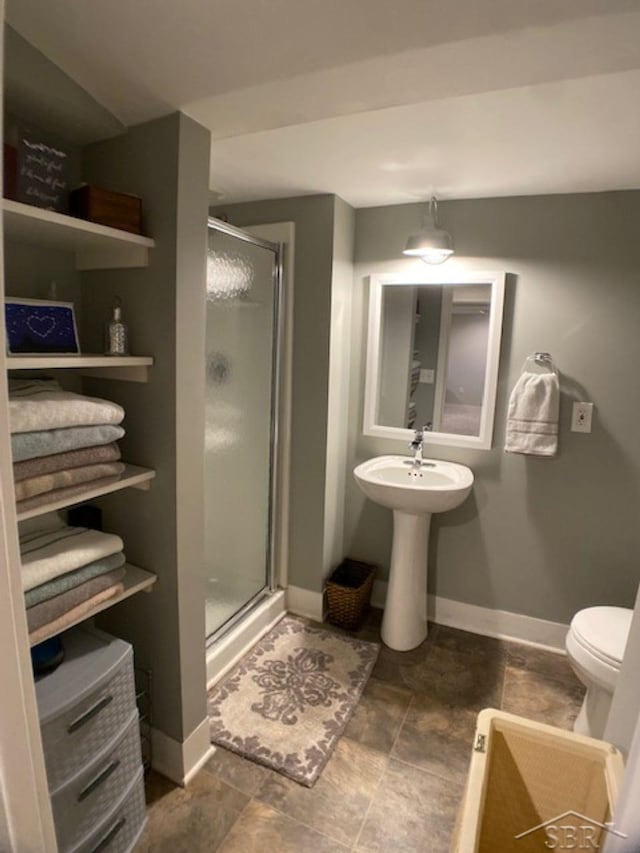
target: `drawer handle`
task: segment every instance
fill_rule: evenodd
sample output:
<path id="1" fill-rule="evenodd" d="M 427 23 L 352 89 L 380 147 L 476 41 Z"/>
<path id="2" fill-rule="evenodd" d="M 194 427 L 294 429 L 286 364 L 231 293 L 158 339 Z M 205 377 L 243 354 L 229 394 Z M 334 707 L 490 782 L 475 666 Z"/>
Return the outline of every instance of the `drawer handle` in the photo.
<path id="1" fill-rule="evenodd" d="M 76 731 L 82 727 L 106 707 L 113 701 L 112 695 L 107 695 L 98 701 L 80 716 L 70 723 L 67 728 L 67 732 L 70 734 Z"/>
<path id="2" fill-rule="evenodd" d="M 126 822 L 126 817 L 120 817 L 117 821 L 92 850 L 91 853 L 98 853 L 106 848 L 124 826 Z"/>
<path id="3" fill-rule="evenodd" d="M 117 760 L 111 762 L 108 766 L 98 773 L 94 779 L 87 784 L 85 788 L 81 791 L 77 797 L 77 802 L 80 803 L 85 799 L 97 788 L 108 779 L 119 766 L 121 761 Z"/>

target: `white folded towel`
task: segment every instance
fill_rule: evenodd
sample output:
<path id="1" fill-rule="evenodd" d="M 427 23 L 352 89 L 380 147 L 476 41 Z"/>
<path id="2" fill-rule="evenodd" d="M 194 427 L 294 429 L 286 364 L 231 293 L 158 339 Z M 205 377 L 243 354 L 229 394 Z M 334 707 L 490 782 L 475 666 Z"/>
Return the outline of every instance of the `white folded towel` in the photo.
<path id="1" fill-rule="evenodd" d="M 9 380 L 9 401 L 10 429 L 13 434 L 83 426 L 120 424 L 124 417 L 124 410 L 118 405 L 109 401 L 85 396 L 65 391 L 53 380 Z"/>
<path id="2" fill-rule="evenodd" d="M 70 527 L 63 524 L 56 524 L 55 519 L 43 529 L 37 530 L 32 527 L 20 527 L 20 546 L 23 589 L 27 591 L 62 575 L 123 550 L 123 542 L 119 536 L 85 528 Z"/>
<path id="3" fill-rule="evenodd" d="M 538 374 L 524 371 L 513 388 L 509 402 L 505 446 L 506 452 L 545 456 L 553 456 L 557 453 L 560 394 L 558 377 L 556 373 Z"/>

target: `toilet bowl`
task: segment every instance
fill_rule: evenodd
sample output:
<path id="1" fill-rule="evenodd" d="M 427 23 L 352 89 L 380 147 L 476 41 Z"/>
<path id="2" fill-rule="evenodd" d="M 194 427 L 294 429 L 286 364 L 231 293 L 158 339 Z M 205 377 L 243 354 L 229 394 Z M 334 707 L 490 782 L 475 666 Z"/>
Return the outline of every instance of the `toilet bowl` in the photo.
<path id="1" fill-rule="evenodd" d="M 603 736 L 628 637 L 633 611 L 625 608 L 602 606 L 584 609 L 574 616 L 566 640 L 566 649 L 569 661 L 575 673 L 586 688 L 586 694 L 580 711 L 574 725 L 574 732 L 596 738 Z"/>

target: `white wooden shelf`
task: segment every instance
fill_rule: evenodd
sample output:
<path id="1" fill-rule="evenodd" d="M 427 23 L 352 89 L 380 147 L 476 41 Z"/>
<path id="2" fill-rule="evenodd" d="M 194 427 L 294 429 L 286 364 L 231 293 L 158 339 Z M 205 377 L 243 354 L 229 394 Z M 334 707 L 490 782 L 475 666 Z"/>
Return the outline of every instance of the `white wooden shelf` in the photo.
<path id="1" fill-rule="evenodd" d="M 141 591 L 145 591 L 149 592 L 157 579 L 156 575 L 133 565 L 127 563 L 125 566 L 126 573 L 123 580 L 124 588 L 123 592 L 101 603 L 80 618 L 70 623 L 65 630 L 89 619 L 101 612 L 112 607 L 122 601 Z M 38 639 L 39 643 L 59 633 L 59 631 L 54 631 Z"/>
<path id="2" fill-rule="evenodd" d="M 148 266 L 149 251 L 155 244 L 153 239 L 18 202 L 3 198 L 4 226 L 5 237 L 29 244 L 74 252 L 77 270 L 111 269 Z"/>
<path id="3" fill-rule="evenodd" d="M 6 364 L 8 370 L 33 370 L 64 369 L 73 370 L 91 376 L 129 381 L 144 382 L 148 381 L 148 368 L 153 365 L 153 356 L 107 356 L 100 354 L 68 354 L 64 355 L 7 355 Z"/>
<path id="4" fill-rule="evenodd" d="M 150 469 L 125 463 L 125 469 L 118 480 L 105 485 L 95 486 L 88 485 L 86 489 L 68 498 L 60 500 L 53 500 L 36 508 L 17 512 L 17 520 L 21 521 L 100 497 L 126 488 L 135 488 L 143 490 L 150 490 L 151 481 L 155 476 L 156 472 Z"/>

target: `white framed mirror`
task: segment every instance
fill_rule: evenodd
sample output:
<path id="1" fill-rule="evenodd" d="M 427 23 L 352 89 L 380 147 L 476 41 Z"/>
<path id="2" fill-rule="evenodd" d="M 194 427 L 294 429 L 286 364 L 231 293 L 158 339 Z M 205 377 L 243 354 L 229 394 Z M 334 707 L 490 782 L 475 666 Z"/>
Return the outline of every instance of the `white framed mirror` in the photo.
<path id="1" fill-rule="evenodd" d="M 492 440 L 505 289 L 505 272 L 436 272 L 417 278 L 400 273 L 378 274 L 369 277 L 369 311 L 363 431 L 365 435 L 410 441 L 414 430 L 425 428 L 425 443 L 489 450 Z"/>

